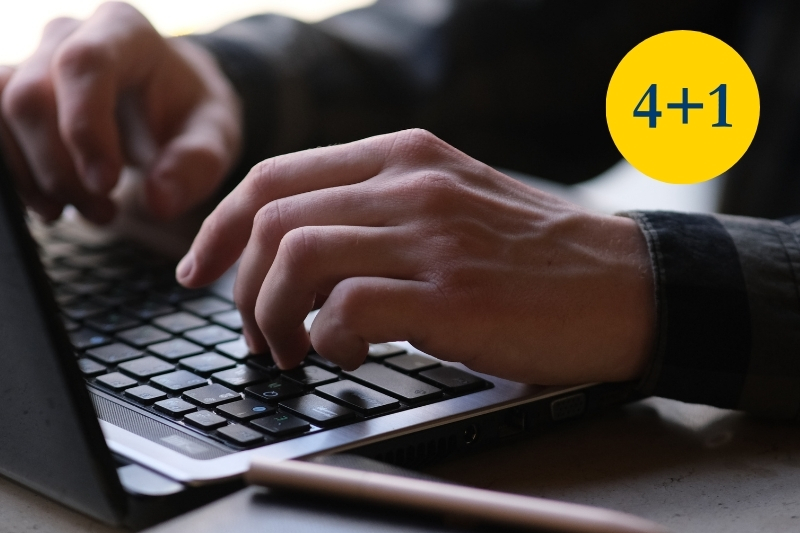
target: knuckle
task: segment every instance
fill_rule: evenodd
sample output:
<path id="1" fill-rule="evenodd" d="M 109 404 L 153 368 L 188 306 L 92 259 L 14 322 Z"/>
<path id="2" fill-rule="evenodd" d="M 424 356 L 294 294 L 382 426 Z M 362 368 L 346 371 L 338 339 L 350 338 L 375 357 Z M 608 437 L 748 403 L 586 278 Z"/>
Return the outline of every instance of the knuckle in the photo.
<path id="1" fill-rule="evenodd" d="M 78 76 L 93 73 L 102 72 L 109 69 L 114 63 L 112 49 L 104 42 L 85 39 L 70 41 L 60 48 L 54 58 L 54 64 L 57 72 L 63 75 Z"/>
<path id="2" fill-rule="evenodd" d="M 43 30 L 44 35 L 58 34 L 71 29 L 80 23 L 74 18 L 61 16 L 63 17 L 57 17 L 47 22 Z"/>
<path id="3" fill-rule="evenodd" d="M 273 249 L 278 246 L 286 233 L 282 221 L 281 206 L 282 200 L 277 200 L 269 203 L 264 206 L 257 212 L 254 224 L 257 237 L 262 244 Z"/>
<path id="4" fill-rule="evenodd" d="M 278 254 L 283 258 L 288 268 L 288 273 L 302 275 L 305 269 L 314 262 L 317 246 L 317 237 L 313 229 L 306 227 L 302 227 L 291 230 L 284 235 L 280 242 Z"/>
<path id="5" fill-rule="evenodd" d="M 416 159 L 427 156 L 439 146 L 441 142 L 440 139 L 428 131 L 420 128 L 416 128 L 399 132 L 394 135 L 392 149 L 393 155 L 403 159 Z"/>
<path id="6" fill-rule="evenodd" d="M 458 188 L 456 180 L 446 173 L 438 171 L 420 171 L 412 174 L 402 180 L 398 186 L 401 193 L 413 200 L 413 205 L 417 205 L 423 212 L 440 212 L 453 204 Z"/>
<path id="7" fill-rule="evenodd" d="M 2 106 L 3 114 L 12 119 L 23 120 L 36 119 L 50 111 L 54 111 L 54 95 L 51 81 L 47 76 L 25 77 L 16 76 L 11 79 L 2 94 Z"/>
<path id="8" fill-rule="evenodd" d="M 245 179 L 250 186 L 255 197 L 262 198 L 268 197 L 272 182 L 276 179 L 276 158 L 273 157 L 262 161 L 253 166 Z"/>
<path id="9" fill-rule="evenodd" d="M 118 1 L 107 1 L 99 5 L 96 11 L 97 16 L 109 16 L 117 18 L 144 18 L 142 14 L 134 7 L 129 3 Z"/>

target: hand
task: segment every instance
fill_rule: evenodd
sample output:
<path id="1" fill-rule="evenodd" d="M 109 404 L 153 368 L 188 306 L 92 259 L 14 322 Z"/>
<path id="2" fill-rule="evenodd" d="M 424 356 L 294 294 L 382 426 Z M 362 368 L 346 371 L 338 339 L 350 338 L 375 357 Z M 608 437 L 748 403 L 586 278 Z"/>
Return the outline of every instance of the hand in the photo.
<path id="1" fill-rule="evenodd" d="M 324 301 L 309 333 L 316 351 L 345 368 L 356 368 L 365 358 L 369 343 L 404 340 L 441 359 L 459 361 L 476 370 L 522 382 L 556 384 L 633 379 L 640 373 L 651 348 L 655 318 L 652 274 L 645 241 L 635 222 L 626 218 L 594 214 L 522 184 L 461 153 L 427 132 L 412 130 L 273 158 L 260 163 L 205 221 L 188 254 L 177 268 L 178 280 L 191 288 L 209 283 L 230 267 L 244 250 L 234 291 L 248 343 L 255 353 L 268 347 L 282 369 L 301 362 L 310 343 L 302 321 L 315 304 Z"/>
<path id="2" fill-rule="evenodd" d="M 48 23 L 37 51 L 18 67 L 0 67 L 0 142 L 24 201 L 47 220 L 57 219 L 65 204 L 73 204 L 88 219 L 101 224 L 114 217 L 115 206 L 110 197 L 124 164 L 132 165 L 143 172 L 146 203 L 152 213 L 163 220 L 176 217 L 212 195 L 237 157 L 241 138 L 241 121 L 237 96 L 211 56 L 203 48 L 185 39 L 163 39 L 140 13 L 127 4 L 109 3 L 101 5 L 88 20 L 58 19 Z"/>

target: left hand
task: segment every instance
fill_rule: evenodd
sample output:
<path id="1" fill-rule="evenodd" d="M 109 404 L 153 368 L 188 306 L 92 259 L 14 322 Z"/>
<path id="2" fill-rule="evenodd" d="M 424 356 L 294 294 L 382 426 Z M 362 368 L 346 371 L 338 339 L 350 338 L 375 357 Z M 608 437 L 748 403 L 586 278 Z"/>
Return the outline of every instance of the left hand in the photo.
<path id="1" fill-rule="evenodd" d="M 407 340 L 421 350 L 442 359 L 462 362 L 472 369 L 521 382 L 559 384 L 633 379 L 641 372 L 650 351 L 655 323 L 653 283 L 646 243 L 636 223 L 626 218 L 594 214 L 520 183 L 471 158 L 424 131 L 410 130 L 337 146 L 315 149 L 269 159 L 255 166 L 243 182 L 210 214 L 178 270 L 178 281 L 191 288 L 210 283 L 234 263 L 244 249 L 234 294 L 243 319 L 245 336 L 253 352 L 269 349 L 282 369 L 297 365 L 307 353 L 310 340 L 320 354 L 345 368 L 355 368 L 365 359 L 369 343 Z M 302 324 L 308 312 L 324 300 L 309 335 Z"/>

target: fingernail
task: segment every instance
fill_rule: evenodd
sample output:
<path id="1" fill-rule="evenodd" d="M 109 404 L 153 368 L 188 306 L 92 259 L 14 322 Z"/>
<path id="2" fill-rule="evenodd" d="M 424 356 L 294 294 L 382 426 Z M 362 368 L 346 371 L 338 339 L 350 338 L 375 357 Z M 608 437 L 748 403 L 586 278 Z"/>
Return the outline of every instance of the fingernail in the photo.
<path id="1" fill-rule="evenodd" d="M 193 251 L 190 250 L 183 258 L 179 263 L 176 269 L 176 276 L 179 282 L 183 282 L 188 280 L 191 275 L 193 270 L 194 270 L 195 260 Z"/>

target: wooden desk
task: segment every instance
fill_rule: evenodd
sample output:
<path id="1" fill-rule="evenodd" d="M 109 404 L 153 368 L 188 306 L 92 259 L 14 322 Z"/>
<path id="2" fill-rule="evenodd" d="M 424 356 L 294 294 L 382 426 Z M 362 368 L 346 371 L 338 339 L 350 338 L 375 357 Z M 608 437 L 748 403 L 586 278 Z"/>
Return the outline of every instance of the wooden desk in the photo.
<path id="1" fill-rule="evenodd" d="M 567 424 L 553 432 L 427 468 L 426 472 L 455 482 L 498 490 L 566 500 L 621 510 L 649 518 L 681 532 L 800 531 L 800 425 L 759 420 L 740 413 L 653 398 L 615 410 L 600 417 Z M 40 533 L 105 532 L 117 531 L 87 519 L 5 480 L 0 480 L 0 533 L 36 531 Z"/>

